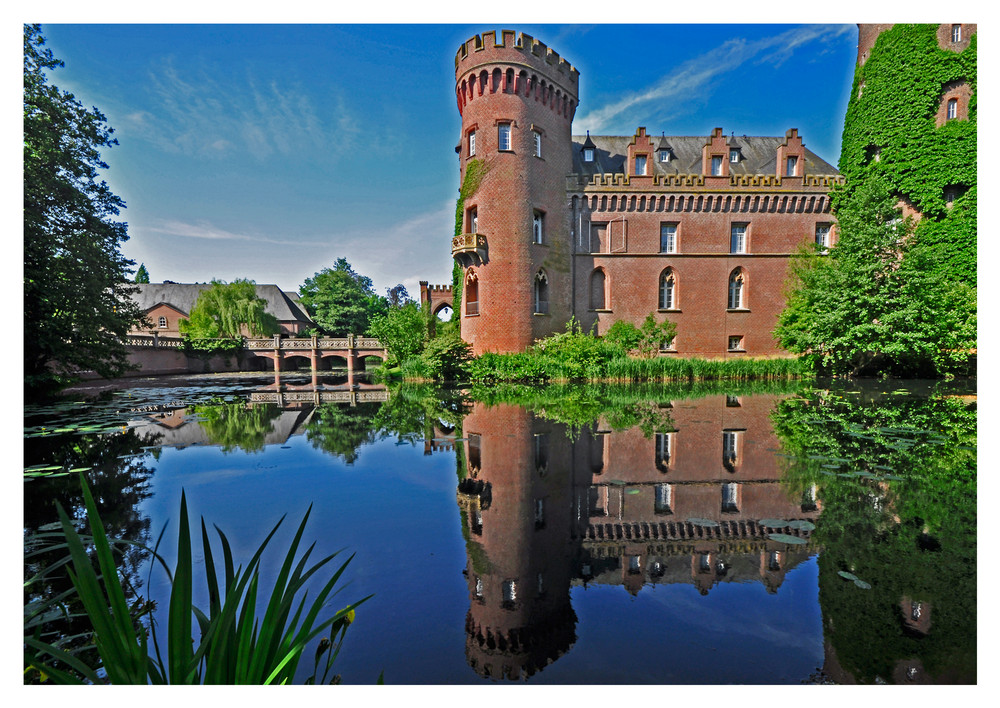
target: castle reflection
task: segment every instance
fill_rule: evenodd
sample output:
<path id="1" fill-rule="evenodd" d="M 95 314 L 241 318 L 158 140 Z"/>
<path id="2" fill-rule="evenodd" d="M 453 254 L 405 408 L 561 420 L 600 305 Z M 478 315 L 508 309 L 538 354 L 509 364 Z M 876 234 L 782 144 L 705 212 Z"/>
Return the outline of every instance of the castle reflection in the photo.
<path id="1" fill-rule="evenodd" d="M 591 584 L 621 585 L 634 596 L 646 585 L 688 583 L 707 595 L 718 583 L 759 582 L 771 593 L 777 592 L 787 572 L 813 554 L 808 530 L 782 529 L 806 542 L 798 545 L 770 540 L 761 519 L 813 520 L 821 513 L 814 487 L 798 494 L 784 484 L 775 449 L 779 446 L 769 417 L 781 395 L 730 396 L 716 395 L 660 405 L 664 428 L 647 436 L 639 427 L 616 431 L 602 421 L 581 430 L 538 417 L 521 406 L 475 404 L 463 422 L 465 474 L 457 489 L 468 549 L 467 574 L 470 606 L 466 620 L 466 655 L 469 665 L 484 678 L 519 680 L 530 676 L 566 653 L 576 640 L 576 616 L 570 602 L 571 586 Z"/>

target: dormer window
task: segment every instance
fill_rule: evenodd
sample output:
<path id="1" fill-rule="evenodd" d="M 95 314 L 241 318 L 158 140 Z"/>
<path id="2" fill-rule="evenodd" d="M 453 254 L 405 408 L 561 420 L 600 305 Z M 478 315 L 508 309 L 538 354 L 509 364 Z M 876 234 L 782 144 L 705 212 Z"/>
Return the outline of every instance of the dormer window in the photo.
<path id="1" fill-rule="evenodd" d="M 738 163 L 740 158 L 740 152 L 738 148 L 730 148 L 729 158 L 731 163 Z"/>
<path id="2" fill-rule="evenodd" d="M 951 38 L 953 43 L 957 43 L 961 41 L 961 24 L 952 24 Z"/>
<path id="3" fill-rule="evenodd" d="M 635 158 L 635 174 L 640 176 L 646 174 L 646 166 L 647 160 L 646 155 L 637 155 Z"/>
<path id="4" fill-rule="evenodd" d="M 594 161 L 594 148 L 584 148 L 583 155 L 584 162 L 591 163 Z"/>
<path id="5" fill-rule="evenodd" d="M 711 159 L 711 176 L 722 176 L 722 156 L 713 156 Z"/>
<path id="6" fill-rule="evenodd" d="M 158 319 L 158 324 L 159 328 L 167 328 L 167 321 L 166 317 L 162 316 L 161 315 Z"/>
<path id="7" fill-rule="evenodd" d="M 659 149 L 659 161 L 666 163 L 670 161 L 670 151 L 667 149 Z"/>
<path id="8" fill-rule="evenodd" d="M 786 176 L 792 177 L 797 176 L 798 158 L 797 156 L 790 156 L 786 158 Z"/>

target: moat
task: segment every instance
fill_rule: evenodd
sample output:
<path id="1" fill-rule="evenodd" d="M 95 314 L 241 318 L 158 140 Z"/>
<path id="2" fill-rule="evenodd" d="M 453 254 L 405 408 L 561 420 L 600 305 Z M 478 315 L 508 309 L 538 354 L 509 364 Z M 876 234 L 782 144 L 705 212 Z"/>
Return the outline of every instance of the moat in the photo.
<path id="1" fill-rule="evenodd" d="M 289 516 L 275 541 L 286 542 L 309 505 L 314 507 L 304 536 L 318 557 L 340 550 L 354 556 L 330 612 L 366 595 L 334 667 L 344 683 L 374 684 L 381 672 L 387 684 L 623 684 L 976 683 L 976 391 L 974 382 L 915 381 L 742 383 L 634 387 L 597 385 L 463 389 L 365 383 L 348 388 L 345 376 L 297 374 L 142 379 L 93 399 L 25 407 L 24 539 L 56 520 L 54 501 L 80 514 L 79 469 L 95 491 L 109 535 L 153 546 L 166 524 L 160 552 L 172 565 L 181 490 L 185 490 L 190 514 L 224 530 L 240 563 L 284 514 Z M 126 552 L 119 568 L 140 596 L 167 607 L 170 585 L 143 549 Z M 195 577 L 196 603 L 205 599 L 204 580 Z"/>

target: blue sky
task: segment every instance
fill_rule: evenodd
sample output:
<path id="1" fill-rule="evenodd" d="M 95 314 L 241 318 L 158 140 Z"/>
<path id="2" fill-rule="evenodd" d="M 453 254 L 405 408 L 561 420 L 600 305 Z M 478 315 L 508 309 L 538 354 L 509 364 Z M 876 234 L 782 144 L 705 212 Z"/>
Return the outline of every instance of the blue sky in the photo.
<path id="1" fill-rule="evenodd" d="M 126 200 L 130 239 L 122 249 L 129 258 L 145 263 L 154 281 L 190 282 L 245 277 L 295 291 L 306 278 L 344 256 L 381 291 L 401 281 L 416 296 L 418 281 L 450 282 L 450 242 L 459 171 L 454 151 L 461 127 L 454 97 L 454 55 L 460 43 L 477 32 L 510 27 L 541 39 L 581 70 L 580 103 L 573 132 L 631 135 L 640 124 L 653 134 L 707 135 L 715 125 L 736 134 L 779 135 L 796 126 L 810 149 L 835 165 L 856 53 L 857 30 L 854 24 L 765 25 L 534 25 L 516 22 L 437 25 L 284 24 L 280 25 L 42 24 L 49 46 L 64 63 L 49 79 L 104 112 L 121 145 L 105 152 L 108 183 Z"/>

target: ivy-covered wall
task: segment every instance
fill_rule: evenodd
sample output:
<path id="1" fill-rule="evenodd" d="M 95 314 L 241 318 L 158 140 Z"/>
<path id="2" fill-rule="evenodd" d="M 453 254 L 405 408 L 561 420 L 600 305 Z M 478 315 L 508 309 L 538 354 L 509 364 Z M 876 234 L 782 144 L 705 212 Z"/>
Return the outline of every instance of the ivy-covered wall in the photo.
<path id="1" fill-rule="evenodd" d="M 852 192 L 874 176 L 883 176 L 922 217 L 916 231 L 916 238 L 937 257 L 938 267 L 948 270 L 947 275 L 976 287 L 977 186 L 976 141 L 977 113 L 977 35 L 973 35 L 967 47 L 960 52 L 940 48 L 938 41 L 938 25 L 897 25 L 880 33 L 865 63 L 857 67 L 846 117 L 839 168 L 846 178 L 846 187 L 834 196 L 834 209 L 849 203 Z M 938 127 L 937 119 L 945 86 L 966 81 L 971 91 L 967 116 L 951 120 Z M 959 195 L 950 208 L 945 203 L 945 189 L 958 186 Z"/>

